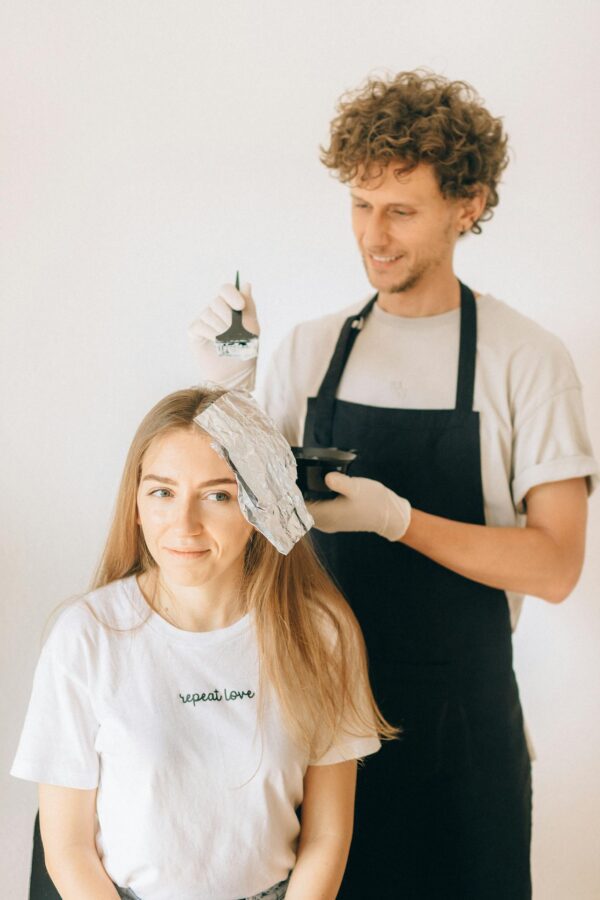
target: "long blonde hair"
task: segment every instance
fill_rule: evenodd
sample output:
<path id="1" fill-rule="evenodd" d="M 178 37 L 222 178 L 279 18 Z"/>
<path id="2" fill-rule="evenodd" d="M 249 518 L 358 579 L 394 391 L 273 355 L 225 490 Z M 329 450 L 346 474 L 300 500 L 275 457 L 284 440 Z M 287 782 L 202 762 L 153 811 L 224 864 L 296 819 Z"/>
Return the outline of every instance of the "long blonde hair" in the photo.
<path id="1" fill-rule="evenodd" d="M 313 758 L 326 751 L 344 721 L 353 723 L 353 733 L 361 735 L 377 733 L 384 739 L 394 738 L 398 732 L 381 715 L 369 686 L 365 646 L 359 625 L 349 606 L 318 561 L 308 536 L 299 541 L 287 556 L 280 554 L 260 532 L 255 531 L 247 543 L 244 560 L 243 591 L 247 611 L 253 611 L 259 650 L 260 677 L 274 688 L 285 719 L 295 738 L 308 748 Z M 162 400 L 145 416 L 133 439 L 126 461 L 107 542 L 92 585 L 93 590 L 122 578 L 155 570 L 156 564 L 149 552 L 137 519 L 137 494 L 144 454 L 154 439 L 176 429 L 199 428 L 193 420 L 225 392 L 220 389 L 191 388 L 173 393 Z"/>

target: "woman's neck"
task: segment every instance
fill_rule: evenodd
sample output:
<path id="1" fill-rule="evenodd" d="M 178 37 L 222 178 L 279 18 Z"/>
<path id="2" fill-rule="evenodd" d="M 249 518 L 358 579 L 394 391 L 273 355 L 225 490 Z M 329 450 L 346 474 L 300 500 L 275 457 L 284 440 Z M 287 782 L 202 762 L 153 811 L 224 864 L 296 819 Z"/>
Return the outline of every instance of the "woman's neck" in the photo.
<path id="1" fill-rule="evenodd" d="M 246 611 L 241 588 L 242 572 L 227 572 L 226 576 L 201 585 L 180 585 L 168 580 L 160 570 L 153 569 L 141 574 L 137 579 L 144 598 L 155 612 L 175 627 L 185 631 L 196 632 L 212 631 L 230 626 L 240 619 Z"/>

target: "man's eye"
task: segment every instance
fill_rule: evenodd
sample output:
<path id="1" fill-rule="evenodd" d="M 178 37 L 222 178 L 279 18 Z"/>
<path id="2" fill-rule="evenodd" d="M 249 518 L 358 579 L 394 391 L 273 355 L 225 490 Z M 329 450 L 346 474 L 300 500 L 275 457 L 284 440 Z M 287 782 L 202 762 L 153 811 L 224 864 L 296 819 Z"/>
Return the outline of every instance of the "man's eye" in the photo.
<path id="1" fill-rule="evenodd" d="M 397 216 L 406 217 L 410 215 L 410 213 L 406 211 L 402 210 L 392 210 L 392 213 Z"/>

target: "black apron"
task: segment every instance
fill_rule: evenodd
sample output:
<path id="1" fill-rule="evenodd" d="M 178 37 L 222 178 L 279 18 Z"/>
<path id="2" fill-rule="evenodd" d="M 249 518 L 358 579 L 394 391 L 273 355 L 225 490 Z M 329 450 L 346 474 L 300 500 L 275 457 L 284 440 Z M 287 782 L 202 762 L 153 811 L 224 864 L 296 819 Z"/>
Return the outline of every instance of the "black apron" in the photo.
<path id="1" fill-rule="evenodd" d="M 340 898 L 431 900 L 526 900 L 531 896 L 529 857 L 531 818 L 531 776 L 518 691 L 513 671 L 509 607 L 504 592 L 464 578 L 410 548 L 369 533 L 326 534 L 313 530 L 313 541 L 322 560 L 355 611 L 366 640 L 373 691 L 385 717 L 403 730 L 401 739 L 386 744 L 359 769 L 354 837 Z M 480 462 L 479 414 L 473 408 L 477 332 L 476 303 L 472 291 L 461 283 L 460 355 L 455 409 L 429 410 L 379 408 L 338 400 L 335 394 L 352 347 L 378 296 L 345 322 L 317 397 L 309 399 L 303 445 L 355 449 L 360 453 L 349 474 L 376 479 L 409 500 L 416 509 L 457 521 L 485 525 Z"/>

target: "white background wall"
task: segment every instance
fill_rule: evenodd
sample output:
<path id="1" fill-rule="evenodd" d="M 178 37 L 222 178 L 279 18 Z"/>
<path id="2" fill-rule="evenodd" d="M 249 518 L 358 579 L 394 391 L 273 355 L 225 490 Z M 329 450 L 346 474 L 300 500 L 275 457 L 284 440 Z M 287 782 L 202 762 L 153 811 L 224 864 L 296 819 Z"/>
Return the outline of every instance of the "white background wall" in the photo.
<path id="1" fill-rule="evenodd" d="M 318 144 L 325 140 L 336 97 L 371 73 L 424 66 L 473 83 L 494 113 L 503 115 L 514 149 L 495 219 L 459 249 L 458 273 L 477 290 L 493 292 L 563 337 L 577 363 L 596 452 L 600 441 L 598 127 L 600 4 L 593 2 L 447 0 L 283 3 L 279 0 L 2 0 L 0 28 L 3 103 L 1 212 L 2 332 L 0 350 L 2 404 L 2 593 L 1 896 L 25 898 L 35 789 L 8 777 L 45 621 L 58 602 L 87 586 L 102 543 L 126 449 L 141 416 L 160 396 L 196 380 L 185 326 L 236 268 L 253 283 L 263 322 L 264 358 L 293 323 L 351 303 L 369 290 L 350 233 L 347 194 L 318 162 Z M 600 519 L 597 497 L 592 502 L 587 564 L 579 586 L 567 603 L 559 607 L 528 599 L 516 638 L 517 667 L 524 703 L 536 745 L 533 858 L 536 900 L 592 900 L 599 897 L 600 709 L 599 637 Z"/>

